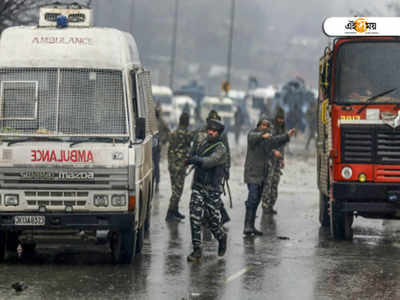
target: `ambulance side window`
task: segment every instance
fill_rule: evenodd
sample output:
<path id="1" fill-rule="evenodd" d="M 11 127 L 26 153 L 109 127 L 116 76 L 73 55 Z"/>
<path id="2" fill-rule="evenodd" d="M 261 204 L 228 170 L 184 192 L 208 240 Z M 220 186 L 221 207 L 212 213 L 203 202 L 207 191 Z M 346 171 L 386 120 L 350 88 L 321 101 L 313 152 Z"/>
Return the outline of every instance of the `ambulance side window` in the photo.
<path id="1" fill-rule="evenodd" d="M 138 113 L 137 117 L 147 118 L 146 117 L 146 104 L 144 91 L 143 80 L 141 73 L 136 75 L 137 81 L 136 80 L 137 86 L 137 94 L 138 92 L 137 99 L 138 99 L 137 103 L 138 109 Z"/>
<path id="2" fill-rule="evenodd" d="M 137 94 L 137 88 L 136 79 L 136 75 L 133 71 L 129 74 L 131 74 L 132 92 L 132 104 L 134 116 L 135 120 L 138 116 L 138 111 Z"/>

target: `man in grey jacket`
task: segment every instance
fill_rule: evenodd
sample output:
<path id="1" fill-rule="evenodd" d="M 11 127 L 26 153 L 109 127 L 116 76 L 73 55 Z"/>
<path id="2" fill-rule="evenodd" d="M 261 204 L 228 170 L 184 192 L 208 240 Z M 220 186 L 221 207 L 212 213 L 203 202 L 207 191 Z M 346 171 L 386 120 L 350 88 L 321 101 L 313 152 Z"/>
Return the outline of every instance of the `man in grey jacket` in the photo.
<path id="1" fill-rule="evenodd" d="M 245 224 L 243 233 L 246 235 L 262 235 L 263 233 L 254 227 L 256 213 L 260 200 L 261 195 L 270 164 L 269 162 L 274 154 L 273 150 L 289 142 L 289 138 L 295 134 L 295 129 L 290 129 L 286 134 L 273 136 L 270 132 L 271 128 L 271 123 L 268 121 L 266 116 L 261 116 L 256 128 L 250 131 L 248 135 L 248 147 L 246 156 L 244 176 L 244 180 L 248 187 L 248 198 L 245 204 L 246 206 Z"/>

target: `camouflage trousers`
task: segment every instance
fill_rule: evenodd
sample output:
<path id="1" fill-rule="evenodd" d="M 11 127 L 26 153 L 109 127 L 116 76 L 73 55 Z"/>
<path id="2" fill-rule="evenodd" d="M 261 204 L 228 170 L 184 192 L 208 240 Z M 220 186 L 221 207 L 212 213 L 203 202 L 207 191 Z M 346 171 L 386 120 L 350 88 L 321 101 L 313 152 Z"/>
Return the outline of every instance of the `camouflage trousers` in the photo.
<path id="1" fill-rule="evenodd" d="M 220 197 L 221 193 L 217 192 L 210 192 L 200 187 L 193 187 L 191 196 L 190 205 L 190 220 L 192 240 L 193 247 L 200 247 L 201 243 L 201 227 L 202 225 L 208 228 L 212 233 L 217 240 L 219 240 L 226 234 L 222 228 L 221 218 L 220 213 L 221 201 Z"/>
<path id="2" fill-rule="evenodd" d="M 170 174 L 171 187 L 172 193 L 170 199 L 169 206 L 169 210 L 176 211 L 178 210 L 178 207 L 180 199 L 181 198 L 184 186 L 185 179 L 186 173 L 185 175 L 186 168 L 180 169 L 182 168 L 173 168 L 175 169 L 170 168 L 169 170 Z"/>
<path id="3" fill-rule="evenodd" d="M 280 181 L 281 171 L 281 167 L 280 160 L 275 158 L 271 161 L 271 164 L 269 170 L 270 173 L 268 175 L 265 179 L 263 190 L 261 194 L 261 200 L 263 208 L 267 208 L 272 209 L 274 206 L 276 202 L 278 195 L 278 186 Z"/>

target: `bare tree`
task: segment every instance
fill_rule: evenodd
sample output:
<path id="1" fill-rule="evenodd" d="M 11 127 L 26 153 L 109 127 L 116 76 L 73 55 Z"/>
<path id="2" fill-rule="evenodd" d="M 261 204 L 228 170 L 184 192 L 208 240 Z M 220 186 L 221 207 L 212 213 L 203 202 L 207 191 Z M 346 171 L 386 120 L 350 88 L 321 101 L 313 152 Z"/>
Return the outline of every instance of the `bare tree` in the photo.
<path id="1" fill-rule="evenodd" d="M 53 4 L 53 2 L 37 0 L 0 0 L 0 33 L 6 28 L 10 26 L 21 25 L 26 25 L 37 24 L 38 16 L 38 9 L 42 6 L 48 4 Z M 69 1 L 65 3 L 67 4 L 75 3 L 74 2 L 83 6 L 90 7 L 92 0 L 88 0 L 84 1 Z M 54 3 L 61 4 L 58 2 L 54 2 Z"/>

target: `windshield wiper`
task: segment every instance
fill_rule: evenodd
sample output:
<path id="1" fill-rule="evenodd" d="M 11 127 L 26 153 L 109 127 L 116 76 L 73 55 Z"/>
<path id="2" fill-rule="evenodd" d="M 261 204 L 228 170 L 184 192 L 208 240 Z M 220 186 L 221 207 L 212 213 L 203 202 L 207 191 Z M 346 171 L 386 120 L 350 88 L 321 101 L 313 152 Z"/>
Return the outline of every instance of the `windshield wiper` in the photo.
<path id="1" fill-rule="evenodd" d="M 63 142 L 64 140 L 59 138 L 55 138 L 39 137 L 30 137 L 28 138 L 18 139 L 9 141 L 7 145 L 8 146 L 12 145 L 12 144 L 28 142 L 33 141 L 52 141 Z"/>
<path id="2" fill-rule="evenodd" d="M 129 138 L 127 137 L 123 138 L 105 137 L 89 137 L 89 138 L 78 140 L 71 143 L 70 146 L 71 147 L 74 145 L 81 143 L 90 142 L 96 142 L 113 143 L 123 143 L 127 141 L 128 141 Z"/>
<path id="3" fill-rule="evenodd" d="M 368 105 L 369 103 L 378 98 L 386 95 L 396 90 L 397 90 L 397 88 L 393 88 L 388 90 L 387 90 L 381 93 L 375 95 L 367 99 L 365 104 L 357 111 L 358 114 L 362 112 Z"/>

